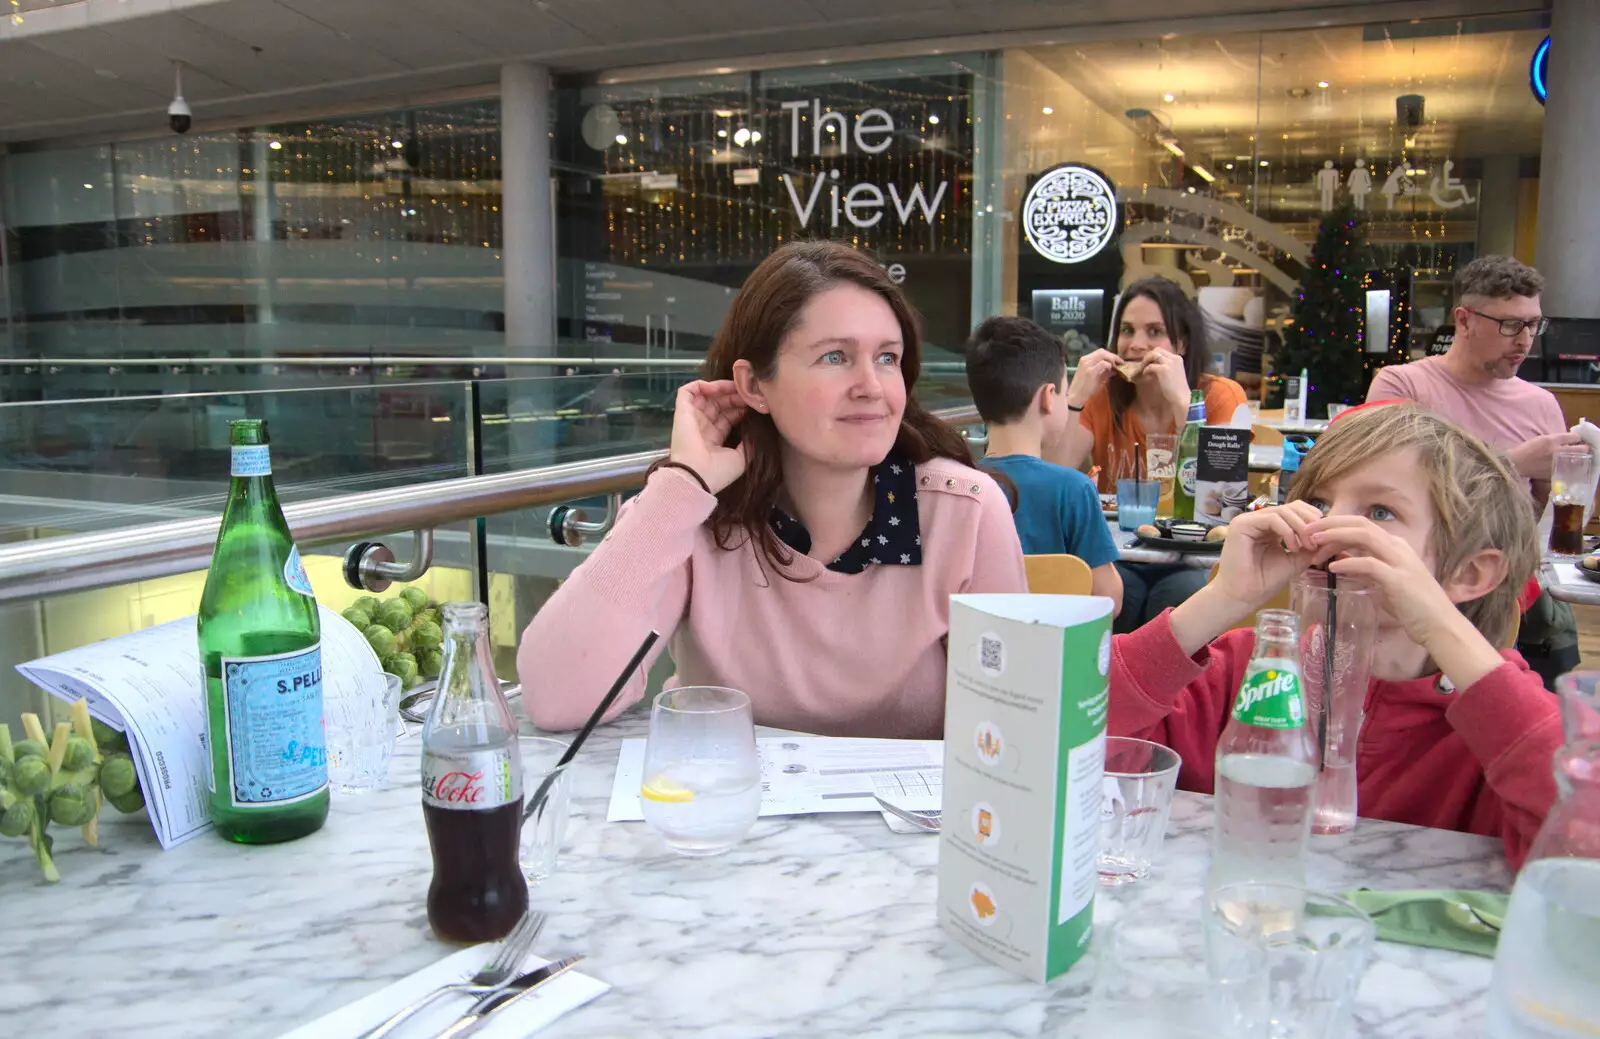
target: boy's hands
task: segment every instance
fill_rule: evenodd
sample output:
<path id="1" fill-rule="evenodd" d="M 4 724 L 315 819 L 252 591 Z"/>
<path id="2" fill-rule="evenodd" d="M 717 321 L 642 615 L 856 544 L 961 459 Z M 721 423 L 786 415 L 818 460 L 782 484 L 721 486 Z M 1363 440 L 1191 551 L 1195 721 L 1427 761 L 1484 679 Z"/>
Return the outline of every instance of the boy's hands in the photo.
<path id="1" fill-rule="evenodd" d="M 1239 515 L 1230 524 L 1215 579 L 1174 610 L 1171 621 L 1178 642 L 1190 656 L 1264 605 L 1306 567 L 1320 561 L 1307 536 L 1308 525 L 1322 517 L 1320 511 L 1302 500 Z"/>

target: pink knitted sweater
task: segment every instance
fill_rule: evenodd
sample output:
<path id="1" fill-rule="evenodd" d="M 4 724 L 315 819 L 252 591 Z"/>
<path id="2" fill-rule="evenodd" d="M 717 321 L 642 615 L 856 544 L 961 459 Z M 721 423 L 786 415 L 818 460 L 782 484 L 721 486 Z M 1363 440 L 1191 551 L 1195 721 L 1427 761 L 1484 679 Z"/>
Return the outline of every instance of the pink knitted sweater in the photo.
<path id="1" fill-rule="evenodd" d="M 924 560 L 920 566 L 879 565 L 853 576 L 828 570 L 821 561 L 797 554 L 787 570 L 799 583 L 762 570 L 748 540 L 731 550 L 718 549 L 707 522 L 716 501 L 686 473 L 668 467 L 653 473 L 643 491 L 622 509 L 614 528 L 542 608 L 524 634 L 517 658 L 525 708 L 536 725 L 560 731 L 580 727 L 651 627 L 662 633 L 678 672 L 667 685 L 722 685 L 741 689 L 751 697 L 756 723 L 821 734 L 870 737 L 933 738 L 942 737 L 949 601 L 951 594 L 1027 591 L 1021 548 L 1005 496 L 988 475 L 947 459 L 916 466 L 918 515 Z M 645 688 L 642 670 L 634 675 L 610 715 L 640 700 Z"/>

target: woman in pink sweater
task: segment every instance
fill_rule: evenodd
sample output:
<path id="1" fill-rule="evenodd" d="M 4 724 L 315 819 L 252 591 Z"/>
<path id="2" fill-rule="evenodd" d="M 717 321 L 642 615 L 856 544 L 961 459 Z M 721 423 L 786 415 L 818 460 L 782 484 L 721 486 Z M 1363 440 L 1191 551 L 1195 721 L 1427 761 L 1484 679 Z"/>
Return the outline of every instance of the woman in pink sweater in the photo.
<path id="1" fill-rule="evenodd" d="M 975 467 L 960 434 L 928 414 L 911 394 L 921 365 L 917 317 L 900 291 L 873 260 L 838 243 L 802 242 L 778 249 L 746 279 L 706 357 L 703 380 L 679 389 L 668 455 L 618 517 L 614 528 L 536 615 L 523 637 L 517 660 L 528 714 L 539 727 L 560 730 L 580 726 L 650 628 L 663 632 L 677 671 L 669 685 L 730 685 L 749 693 L 758 723 L 829 735 L 936 738 L 942 734 L 949 596 L 956 593 L 1026 591 L 1022 554 L 1005 495 Z M 643 673 L 633 676 L 612 715 L 642 698 Z"/>
<path id="2" fill-rule="evenodd" d="M 1114 641 L 1108 732 L 1147 738 L 1173 747 L 1183 758 L 1180 787 L 1212 793 L 1216 746 L 1250 657 L 1254 632 L 1236 626 L 1309 566 L 1326 564 L 1331 572 L 1369 582 L 1379 605 L 1376 651 L 1356 750 L 1360 815 L 1501 837 L 1511 865 L 1518 866 L 1556 797 L 1551 758 L 1563 740 L 1558 704 L 1519 655 L 1509 649 L 1518 615 L 1517 593 L 1539 560 L 1532 508 L 1525 486 L 1500 455 L 1459 427 L 1411 404 L 1389 404 L 1344 414 L 1318 443 L 1296 476 L 1291 503 L 1239 517 L 1231 525 L 1216 578 L 1188 601 Z"/>

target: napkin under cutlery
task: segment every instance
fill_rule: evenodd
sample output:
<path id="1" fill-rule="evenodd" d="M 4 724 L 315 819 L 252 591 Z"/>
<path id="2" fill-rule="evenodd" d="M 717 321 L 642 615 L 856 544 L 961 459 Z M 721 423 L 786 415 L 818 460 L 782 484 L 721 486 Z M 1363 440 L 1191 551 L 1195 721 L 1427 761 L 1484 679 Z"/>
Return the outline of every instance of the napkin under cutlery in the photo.
<path id="1" fill-rule="evenodd" d="M 1446 949 L 1492 958 L 1495 954 L 1500 930 L 1507 911 L 1508 895 L 1468 890 L 1431 890 L 1377 891 L 1363 888 L 1342 893 L 1344 897 L 1368 913 L 1375 922 L 1380 940 Z"/>
<path id="2" fill-rule="evenodd" d="M 391 1014 L 429 990 L 470 977 L 498 948 L 492 943 L 463 949 L 388 986 L 285 1034 L 281 1039 L 353 1039 L 387 1019 Z M 485 1019 L 476 1035 L 489 1039 L 519 1039 L 537 1032 L 569 1011 L 590 1001 L 611 988 L 608 984 L 574 970 L 568 970 Z M 397 1039 L 435 1035 L 452 1025 L 478 998 L 468 993 L 441 999 L 411 1019 L 396 1032 Z M 551 961 L 531 955 L 518 968 L 518 973 L 534 969 Z"/>

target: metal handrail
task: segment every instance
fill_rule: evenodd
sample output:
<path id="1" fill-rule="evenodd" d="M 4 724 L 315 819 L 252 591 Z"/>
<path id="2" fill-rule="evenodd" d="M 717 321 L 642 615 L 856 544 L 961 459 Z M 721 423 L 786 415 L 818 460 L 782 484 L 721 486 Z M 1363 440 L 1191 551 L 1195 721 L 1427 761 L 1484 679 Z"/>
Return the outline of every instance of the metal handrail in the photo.
<path id="1" fill-rule="evenodd" d="M 642 486 L 647 469 L 666 452 L 657 450 L 498 474 L 482 475 L 319 499 L 284 506 L 285 519 L 298 546 L 308 547 L 408 530 L 427 530 L 474 518 L 634 489 Z M 201 570 L 208 567 L 220 524 L 220 515 L 15 543 L 0 549 L 0 603 L 27 600 Z M 934 412 L 940 418 L 956 426 L 979 422 L 975 407 L 966 405 Z"/>
<path id="2" fill-rule="evenodd" d="M 693 370 L 703 366 L 704 357 L 669 358 L 584 356 L 403 356 L 329 355 L 314 357 L 157 357 L 109 358 L 0 358 L 0 367 L 50 366 L 63 367 L 172 367 L 197 366 L 274 368 L 279 367 L 396 367 L 402 366 L 515 367 L 603 366 Z M 925 360 L 922 364 L 923 370 L 952 371 L 964 369 L 964 362 Z"/>

